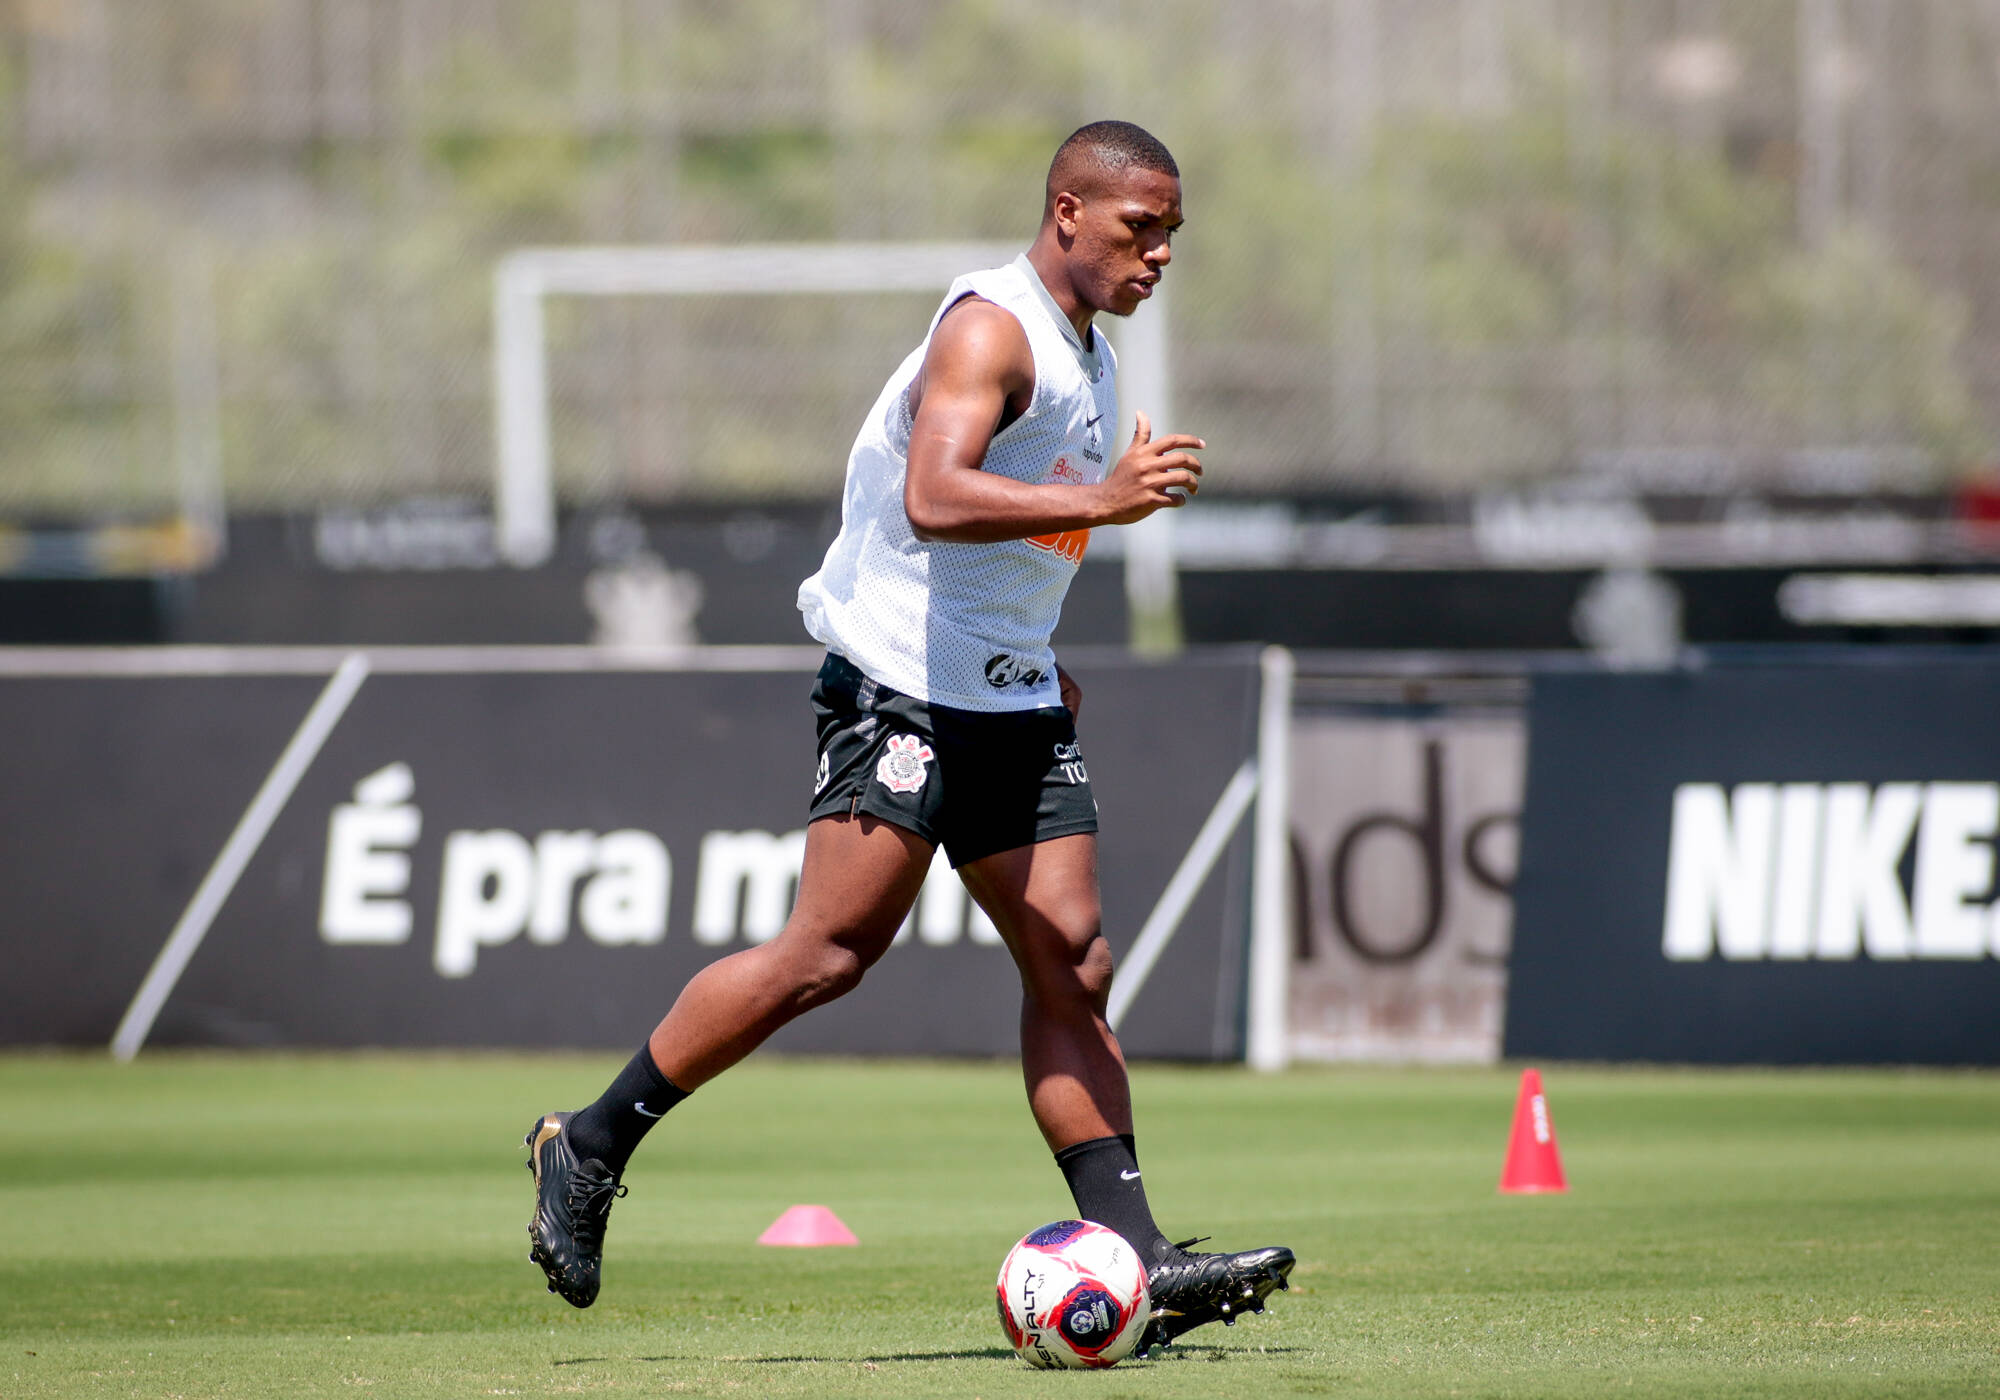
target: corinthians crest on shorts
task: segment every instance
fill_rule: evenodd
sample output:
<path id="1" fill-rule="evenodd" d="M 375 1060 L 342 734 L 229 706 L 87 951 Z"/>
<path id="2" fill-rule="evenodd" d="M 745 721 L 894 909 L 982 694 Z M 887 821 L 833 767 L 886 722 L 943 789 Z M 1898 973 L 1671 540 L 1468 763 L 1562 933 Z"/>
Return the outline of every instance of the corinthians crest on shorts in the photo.
<path id="1" fill-rule="evenodd" d="M 899 734 L 889 737 L 876 769 L 877 781 L 894 793 L 912 793 L 922 789 L 928 778 L 928 765 L 935 752 L 916 735 Z"/>

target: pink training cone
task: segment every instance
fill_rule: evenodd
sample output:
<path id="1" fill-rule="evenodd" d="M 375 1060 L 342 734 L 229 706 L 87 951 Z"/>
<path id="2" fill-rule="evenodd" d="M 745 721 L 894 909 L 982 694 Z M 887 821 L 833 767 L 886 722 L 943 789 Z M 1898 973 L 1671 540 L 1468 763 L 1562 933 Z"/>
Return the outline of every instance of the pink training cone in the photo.
<path id="1" fill-rule="evenodd" d="M 826 1205 L 793 1205 L 781 1214 L 758 1238 L 758 1244 L 780 1246 L 801 1246 L 858 1245 L 858 1238 Z"/>
<path id="2" fill-rule="evenodd" d="M 1568 1189 L 1538 1070 L 1530 1068 L 1523 1071 L 1506 1159 L 1498 1189 L 1506 1193 L 1562 1193 Z"/>

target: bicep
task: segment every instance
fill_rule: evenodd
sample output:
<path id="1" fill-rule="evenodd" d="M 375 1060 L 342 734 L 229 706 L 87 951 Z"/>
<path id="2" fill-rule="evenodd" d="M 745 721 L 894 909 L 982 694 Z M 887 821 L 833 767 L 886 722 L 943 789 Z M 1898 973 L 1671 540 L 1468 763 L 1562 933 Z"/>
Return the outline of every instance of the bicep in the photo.
<path id="1" fill-rule="evenodd" d="M 967 300 L 947 313 L 934 335 L 924 364 L 910 438 L 909 461 L 912 475 L 950 467 L 979 467 L 1013 395 L 1032 387 L 1032 355 L 1024 332 L 1011 314 L 991 303 Z"/>

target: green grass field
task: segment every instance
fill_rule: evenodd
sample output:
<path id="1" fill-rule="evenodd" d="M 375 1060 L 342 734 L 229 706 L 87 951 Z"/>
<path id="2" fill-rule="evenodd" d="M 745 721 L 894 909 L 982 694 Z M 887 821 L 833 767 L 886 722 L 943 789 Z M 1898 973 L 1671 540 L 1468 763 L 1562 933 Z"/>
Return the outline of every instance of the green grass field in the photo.
<path id="1" fill-rule="evenodd" d="M 586 1313 L 548 1296 L 525 1254 L 530 1189 L 519 1140 L 537 1111 L 588 1098 L 621 1057 L 160 1056 L 121 1068 L 97 1057 L 0 1056 L 0 1188 L 8 1245 L 0 1265 L 0 1396 L 419 1396 L 558 1395 L 1263 1397 L 1268 1396 L 1935 1396 L 2000 1394 L 2000 1076 L 1988 1073 L 1730 1073 L 1542 1067 L 1572 1190 L 1566 1197 L 1502 1197 L 1494 1191 L 1513 1105 L 1515 1072 L 1306 1070 L 1280 1076 L 1141 1065 L 1135 1072 L 1143 1159 L 1162 1226 L 1232 1247 L 1288 1242 L 1302 1262 L 1268 1316 L 1196 1332 L 1166 1358 L 1099 1373 L 1032 1373 L 1005 1349 L 992 1311 L 991 1277 L 1010 1242 L 1070 1206 L 1006 1065 L 753 1061 L 697 1095 L 651 1136 L 612 1220 L 604 1296 Z M 860 1235 L 859 1248 L 772 1249 L 753 1239 L 784 1207 L 827 1203 Z"/>

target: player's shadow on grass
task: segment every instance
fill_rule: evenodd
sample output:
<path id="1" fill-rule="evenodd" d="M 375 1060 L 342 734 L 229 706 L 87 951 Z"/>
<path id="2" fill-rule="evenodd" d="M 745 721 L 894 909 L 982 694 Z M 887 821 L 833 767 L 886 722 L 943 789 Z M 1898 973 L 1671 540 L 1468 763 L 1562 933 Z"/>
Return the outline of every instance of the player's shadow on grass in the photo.
<path id="1" fill-rule="evenodd" d="M 744 1357 L 739 1359 L 750 1364 L 794 1364 L 809 1363 L 824 1364 L 845 1361 L 857 1364 L 867 1363 L 949 1361 L 981 1359 L 1013 1359 L 1015 1354 L 1010 1348 L 990 1347 L 928 1352 L 902 1352 L 853 1357 L 790 1355 Z"/>
<path id="2" fill-rule="evenodd" d="M 1014 1360 L 1017 1356 L 1010 1348 L 989 1347 L 948 1351 L 887 1353 L 858 1357 L 845 1357 L 821 1355 L 788 1355 L 729 1357 L 674 1355 L 639 1356 L 630 1359 L 650 1363 L 669 1363 L 733 1361 L 745 1364 L 824 1364 L 846 1361 L 852 1363 L 929 1362 L 979 1359 Z M 1178 1361 L 1221 1361 L 1235 1354 L 1234 1349 L 1210 1346 L 1179 1344 L 1157 1356 L 1132 1363 L 1141 1365 Z M 551 1365 L 558 1366 L 611 1362 L 611 1357 L 574 1357 L 554 1360 Z M 1295 1347 L 1258 1347 L 1259 1354 L 1288 1354 L 1300 1350 Z"/>
<path id="3" fill-rule="evenodd" d="M 822 1355 L 794 1355 L 719 1357 L 708 1355 L 658 1355 L 633 1357 L 628 1359 L 649 1363 L 730 1361 L 746 1364 L 822 1364 L 843 1361 L 854 1363 L 904 1361 L 948 1361 L 986 1358 L 1011 1359 L 1016 1355 L 1010 1348 L 992 1347 L 934 1352 L 908 1352 L 857 1357 L 845 1357 Z M 550 1363 L 557 1367 L 608 1362 L 618 1358 L 590 1356 L 556 1359 Z"/>
<path id="4" fill-rule="evenodd" d="M 823 1364 L 845 1361 L 857 1364 L 864 1363 L 967 1360 L 984 1358 L 1011 1359 L 1016 1355 L 1010 1348 L 990 1348 L 932 1352 L 908 1352 L 855 1357 L 820 1355 L 734 1356 L 668 1354 L 618 1358 L 603 1356 L 585 1356 L 555 1359 L 550 1364 L 556 1367 L 606 1363 L 622 1359 L 648 1363 L 671 1363 L 727 1361 L 743 1364 Z"/>

